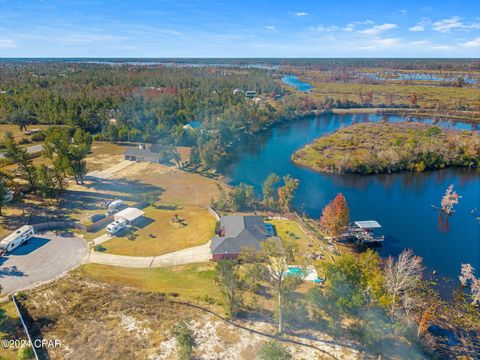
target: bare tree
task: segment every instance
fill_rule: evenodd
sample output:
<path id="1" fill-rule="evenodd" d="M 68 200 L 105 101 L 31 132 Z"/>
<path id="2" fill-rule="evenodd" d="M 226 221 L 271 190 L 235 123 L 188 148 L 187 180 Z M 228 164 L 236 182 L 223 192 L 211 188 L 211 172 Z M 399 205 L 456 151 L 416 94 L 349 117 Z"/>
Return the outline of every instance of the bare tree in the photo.
<path id="1" fill-rule="evenodd" d="M 396 261 L 391 257 L 387 258 L 385 269 L 385 277 L 384 279 L 385 287 L 391 298 L 391 304 L 390 311 L 392 316 L 396 315 L 399 308 L 402 307 L 408 320 L 411 319 L 410 315 L 415 305 L 415 292 L 419 286 L 423 271 L 422 258 L 415 255 L 410 249 L 406 249 L 401 253 Z"/>
<path id="2" fill-rule="evenodd" d="M 301 281 L 301 277 L 293 276 L 288 276 L 289 269 L 288 266 L 288 254 L 291 254 L 291 246 L 282 244 L 279 238 L 272 238 L 262 242 L 260 252 L 253 251 L 250 249 L 245 249 L 242 253 L 242 260 L 249 262 L 254 266 L 251 270 L 253 277 L 268 284 L 275 291 L 277 298 L 278 324 L 278 332 L 282 333 L 284 329 L 284 303 L 285 295 L 300 285 Z"/>
<path id="3" fill-rule="evenodd" d="M 453 189 L 453 184 L 447 188 L 447 189 L 441 201 L 441 210 L 448 215 L 452 214 L 454 210 L 454 206 L 458 203 L 461 196 L 458 195 Z"/>
<path id="4" fill-rule="evenodd" d="M 480 304 L 480 279 L 476 278 L 474 274 L 475 268 L 470 264 L 461 264 L 461 275 L 458 277 L 461 283 L 464 287 L 468 286 L 469 281 L 470 285 L 472 300 L 472 305 Z"/>

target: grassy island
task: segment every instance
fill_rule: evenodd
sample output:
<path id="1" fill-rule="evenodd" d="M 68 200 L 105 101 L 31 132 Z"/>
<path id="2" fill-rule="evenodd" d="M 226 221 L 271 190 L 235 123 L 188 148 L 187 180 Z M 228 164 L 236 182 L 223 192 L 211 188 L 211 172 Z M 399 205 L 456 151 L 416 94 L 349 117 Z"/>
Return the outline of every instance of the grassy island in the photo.
<path id="1" fill-rule="evenodd" d="M 451 166 L 470 167 L 478 167 L 480 163 L 480 134 L 476 132 L 445 129 L 432 125 L 416 123 L 363 123 L 351 125 L 332 134 L 322 137 L 294 153 L 292 157 L 293 162 L 320 172 L 369 174 L 386 173 L 405 171 L 415 171 L 419 172 Z"/>

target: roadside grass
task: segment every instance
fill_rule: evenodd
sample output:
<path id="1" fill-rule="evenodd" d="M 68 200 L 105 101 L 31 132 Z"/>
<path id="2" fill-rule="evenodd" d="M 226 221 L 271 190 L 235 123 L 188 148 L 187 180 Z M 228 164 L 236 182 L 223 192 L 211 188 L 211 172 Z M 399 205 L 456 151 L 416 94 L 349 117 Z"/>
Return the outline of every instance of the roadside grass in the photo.
<path id="1" fill-rule="evenodd" d="M 12 301 L 11 300 L 0 305 L 1 309 L 5 310 L 6 319 L 0 326 L 0 340 L 25 340 L 27 339 L 21 324 L 18 314 Z M 8 360 L 13 359 L 11 360 L 17 359 L 17 351 L 18 349 L 14 346 L 5 348 L 4 346 L 0 346 L 0 358 Z"/>
<path id="2" fill-rule="evenodd" d="M 191 247 L 205 244 L 214 234 L 216 220 L 205 208 L 191 207 L 180 207 L 175 210 L 158 209 L 151 206 L 144 209 L 145 213 L 145 217 L 149 223 L 144 227 L 138 227 L 134 232 L 136 239 L 130 240 L 125 236 L 116 237 L 101 244 L 106 250 L 106 252 L 119 255 L 140 256 L 151 256 L 160 255 L 180 250 Z M 170 220 L 176 215 L 187 222 L 185 226 L 177 225 Z"/>
<path id="3" fill-rule="evenodd" d="M 169 294 L 175 294 L 187 300 L 193 300 L 204 301 L 209 298 L 219 305 L 223 305 L 225 301 L 224 297 L 215 281 L 215 263 L 198 263 L 162 268 L 150 268 L 146 269 L 118 267 L 98 264 L 88 264 L 84 265 L 78 270 L 78 274 L 85 279 L 112 284 L 131 287 L 143 292 L 159 292 Z"/>

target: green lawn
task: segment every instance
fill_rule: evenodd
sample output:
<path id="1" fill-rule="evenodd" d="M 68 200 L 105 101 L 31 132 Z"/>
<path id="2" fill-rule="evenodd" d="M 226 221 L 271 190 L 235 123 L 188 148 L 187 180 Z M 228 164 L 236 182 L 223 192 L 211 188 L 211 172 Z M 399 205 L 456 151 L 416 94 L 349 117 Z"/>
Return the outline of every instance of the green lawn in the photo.
<path id="1" fill-rule="evenodd" d="M 217 304 L 223 304 L 224 300 L 223 296 L 219 288 L 215 282 L 215 263 L 200 263 L 164 268 L 156 268 L 142 269 L 117 267 L 104 265 L 92 264 L 83 265 L 79 270 L 80 276 L 98 281 L 111 283 L 123 286 L 131 286 L 141 291 L 169 293 L 176 293 L 187 299 L 199 299 L 204 300 L 207 296 L 215 300 Z"/>
<path id="2" fill-rule="evenodd" d="M 136 236 L 135 240 L 130 240 L 125 236 L 116 237 L 102 244 L 107 253 L 122 255 L 139 256 L 152 256 L 164 254 L 187 248 L 204 244 L 214 235 L 216 220 L 205 208 L 193 207 L 181 207 L 175 210 L 158 209 L 153 207 L 147 207 L 145 210 L 145 216 L 150 223 L 144 227 L 139 227 L 134 233 Z M 171 219 L 176 215 L 186 220 L 187 226 L 179 226 L 172 224 Z"/>

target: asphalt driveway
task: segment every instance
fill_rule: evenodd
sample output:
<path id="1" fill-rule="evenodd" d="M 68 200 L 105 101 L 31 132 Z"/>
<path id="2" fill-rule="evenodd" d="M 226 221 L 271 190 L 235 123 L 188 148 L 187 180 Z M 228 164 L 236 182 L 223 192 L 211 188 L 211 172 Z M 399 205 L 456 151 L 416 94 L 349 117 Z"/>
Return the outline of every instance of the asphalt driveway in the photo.
<path id="1" fill-rule="evenodd" d="M 72 233 L 66 232 L 44 232 L 46 233 L 37 234 L 25 244 L 17 248 L 7 255 L 0 257 L 0 282 L 3 294 L 9 293 L 32 287 L 56 278 L 62 275 L 72 268 L 81 263 L 86 259 L 87 253 L 87 246 L 84 240 Z"/>

